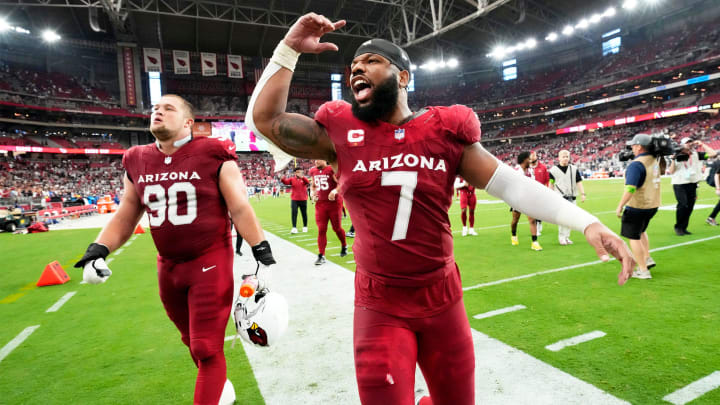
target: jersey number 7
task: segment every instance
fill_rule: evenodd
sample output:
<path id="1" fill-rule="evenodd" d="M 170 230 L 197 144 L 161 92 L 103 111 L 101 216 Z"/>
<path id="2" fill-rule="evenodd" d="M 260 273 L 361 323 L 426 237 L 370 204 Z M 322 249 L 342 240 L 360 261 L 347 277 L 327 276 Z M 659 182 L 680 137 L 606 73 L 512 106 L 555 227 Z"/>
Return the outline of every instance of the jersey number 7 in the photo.
<path id="1" fill-rule="evenodd" d="M 414 190 L 417 185 L 418 172 L 402 171 L 382 172 L 381 186 L 401 186 L 398 207 L 396 214 L 391 241 L 406 239 L 407 234 L 407 230 L 412 209 L 414 194 Z"/>

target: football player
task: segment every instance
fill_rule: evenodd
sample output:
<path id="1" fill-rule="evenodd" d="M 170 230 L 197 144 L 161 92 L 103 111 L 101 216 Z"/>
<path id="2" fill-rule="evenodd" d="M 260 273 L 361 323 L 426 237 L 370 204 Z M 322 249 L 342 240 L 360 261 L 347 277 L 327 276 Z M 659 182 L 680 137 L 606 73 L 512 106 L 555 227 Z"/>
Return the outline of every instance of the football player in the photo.
<path id="1" fill-rule="evenodd" d="M 311 193 L 315 202 L 315 218 L 318 229 L 318 236 L 317 240 L 319 253 L 315 265 L 321 265 L 326 262 L 325 255 L 325 251 L 327 243 L 327 226 L 329 220 L 333 229 L 341 243 L 341 247 L 340 258 L 347 255 L 346 235 L 341 223 L 342 208 L 343 204 L 341 196 L 338 193 L 338 186 L 336 177 L 333 168 L 329 166 L 325 160 L 315 160 L 316 166 L 310 169 L 308 173 L 312 179 L 311 186 Z"/>
<path id="2" fill-rule="evenodd" d="M 458 176 L 455 181 L 454 187 L 458 192 L 460 197 L 461 219 L 463 228 L 462 231 L 462 236 L 472 235 L 477 236 L 477 234 L 474 229 L 474 223 L 475 217 L 474 213 L 477 201 L 475 193 L 475 187 L 467 183 L 462 177 Z M 468 217 L 468 210 L 469 211 L 469 219 Z M 469 220 L 469 228 L 468 225 L 468 218 Z"/>
<path id="3" fill-rule="evenodd" d="M 258 263 L 258 289 L 267 289 L 269 280 L 268 266 L 275 263 L 271 250 L 247 197 L 244 183 L 236 162 L 235 147 L 206 137 L 193 138 L 191 131 L 194 120 L 193 106 L 178 95 L 165 95 L 153 106 L 149 129 L 156 139 L 154 143 L 130 148 L 123 157 L 124 175 L 124 193 L 118 210 L 74 267 L 84 267 L 84 280 L 91 283 L 103 283 L 111 274 L 104 259 L 128 240 L 144 212 L 148 215 L 151 233 L 157 249 L 159 294 L 168 316 L 180 332 L 182 342 L 189 347 L 191 356 L 198 369 L 194 395 L 194 404 L 218 404 L 222 395 L 224 404 L 235 400 L 231 385 L 226 379 L 226 364 L 223 349 L 225 331 L 232 305 L 233 291 L 233 252 L 229 213 L 238 234 L 248 242 Z"/>
<path id="4" fill-rule="evenodd" d="M 361 44 L 354 54 L 351 69 L 352 104 L 337 100 L 323 104 L 313 119 L 284 111 L 295 64 L 300 54 L 339 50 L 335 44 L 319 42 L 322 36 L 345 25 L 345 21 L 332 22 L 321 15 L 310 13 L 299 18 L 279 44 L 254 91 L 246 116 L 248 126 L 287 152 L 300 157 L 326 160 L 336 168 L 341 194 L 352 213 L 357 236 L 353 248 L 356 258 L 354 334 L 355 367 L 360 399 L 363 404 L 412 404 L 416 363 L 420 365 L 431 395 L 420 400 L 422 404 L 475 405 L 474 353 L 472 336 L 462 299 L 460 275 L 454 257 L 448 210 L 452 199 L 454 178 L 458 175 L 529 215 L 581 230 L 604 262 L 613 254 L 623 263 L 618 282 L 624 284 L 632 272 L 633 258 L 624 242 L 594 217 L 538 183 L 517 175 L 512 169 L 502 164 L 480 145 L 480 123 L 472 110 L 464 106 L 430 107 L 411 112 L 407 100 L 411 61 L 404 50 L 388 41 L 374 38 Z"/>

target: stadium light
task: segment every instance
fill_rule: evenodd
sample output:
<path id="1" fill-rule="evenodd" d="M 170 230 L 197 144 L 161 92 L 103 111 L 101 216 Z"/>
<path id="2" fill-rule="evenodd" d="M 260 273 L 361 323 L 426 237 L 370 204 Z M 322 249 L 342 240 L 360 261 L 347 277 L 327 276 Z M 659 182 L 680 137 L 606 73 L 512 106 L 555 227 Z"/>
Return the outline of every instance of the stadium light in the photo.
<path id="1" fill-rule="evenodd" d="M 53 31 L 51 30 L 46 30 L 42 32 L 42 36 L 43 40 L 49 43 L 53 43 L 61 39 L 61 37 Z"/>
<path id="2" fill-rule="evenodd" d="M 498 46 L 494 48 L 490 55 L 498 59 L 499 59 L 503 58 L 506 52 L 506 51 L 502 46 Z"/>
<path id="3" fill-rule="evenodd" d="M 4 18 L 0 18 L 0 32 L 4 32 L 11 29 L 12 28 Z"/>
<path id="4" fill-rule="evenodd" d="M 622 6 L 624 9 L 631 10 L 635 9 L 637 5 L 637 0 L 625 0 Z"/>
<path id="5" fill-rule="evenodd" d="M 548 34 L 545 39 L 548 41 L 553 42 L 558 39 L 558 34 L 554 32 L 552 32 Z"/>
<path id="6" fill-rule="evenodd" d="M 419 69 L 417 68 L 419 67 L 415 64 L 411 64 L 410 69 L 412 71 Z"/>
<path id="7" fill-rule="evenodd" d="M 448 60 L 447 65 L 447 66 L 451 68 L 455 68 L 458 67 L 459 63 L 459 62 L 456 58 L 452 58 Z"/>
<path id="8" fill-rule="evenodd" d="M 590 19 L 589 22 L 593 24 L 597 23 L 602 19 L 602 15 L 600 14 L 593 14 Z"/>
<path id="9" fill-rule="evenodd" d="M 589 27 L 589 23 L 587 19 L 584 18 L 579 21 L 579 23 L 573 28 L 580 29 L 585 29 Z"/>
<path id="10" fill-rule="evenodd" d="M 609 7 L 603 14 L 604 17 L 611 17 L 615 15 L 616 13 L 616 9 L 613 7 Z"/>
<path id="11" fill-rule="evenodd" d="M 567 27 L 566 25 L 562 31 L 563 34 L 567 36 L 571 35 L 574 31 L 574 27 L 567 25 Z"/>
<path id="12" fill-rule="evenodd" d="M 529 49 L 533 49 L 537 44 L 537 42 L 534 38 L 530 38 L 525 41 L 525 47 Z"/>

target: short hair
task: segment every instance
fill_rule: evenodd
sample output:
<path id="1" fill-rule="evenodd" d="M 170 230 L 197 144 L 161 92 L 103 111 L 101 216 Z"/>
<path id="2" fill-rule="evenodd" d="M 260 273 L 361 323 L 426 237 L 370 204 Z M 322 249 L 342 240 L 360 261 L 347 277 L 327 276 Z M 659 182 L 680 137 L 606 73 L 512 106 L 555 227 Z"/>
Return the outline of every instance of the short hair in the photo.
<path id="1" fill-rule="evenodd" d="M 187 100 L 184 98 L 176 94 L 166 94 L 163 96 L 171 96 L 177 98 L 181 100 L 186 113 L 190 118 L 194 120 L 195 118 L 195 109 L 193 105 Z"/>
<path id="2" fill-rule="evenodd" d="M 560 154 L 564 154 L 567 153 L 570 157 L 571 155 L 569 151 L 570 150 L 565 149 L 559 151 L 558 156 L 562 155 Z"/>
<path id="3" fill-rule="evenodd" d="M 303 168 L 299 166 L 296 167 L 292 170 L 295 172 L 296 172 L 300 170 L 301 172 L 303 169 Z"/>
<path id="4" fill-rule="evenodd" d="M 530 152 L 528 151 L 524 151 L 520 153 L 517 158 L 517 163 L 520 164 L 530 157 Z"/>

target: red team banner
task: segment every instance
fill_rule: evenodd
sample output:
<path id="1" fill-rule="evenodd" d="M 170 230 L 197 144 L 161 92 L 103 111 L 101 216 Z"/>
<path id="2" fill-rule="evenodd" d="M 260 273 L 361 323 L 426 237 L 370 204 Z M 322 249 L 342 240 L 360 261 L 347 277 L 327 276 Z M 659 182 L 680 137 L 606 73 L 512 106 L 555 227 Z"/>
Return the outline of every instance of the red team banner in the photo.
<path id="1" fill-rule="evenodd" d="M 188 51 L 176 50 L 172 50 L 173 58 L 174 74 L 191 74 L 190 61 L 190 55 Z"/>
<path id="2" fill-rule="evenodd" d="M 684 115 L 699 112 L 699 107 L 697 106 L 688 107 L 668 110 L 633 116 L 623 117 L 611 120 L 586 124 L 563 128 L 556 130 L 556 134 L 564 134 L 568 133 L 581 132 L 585 130 L 590 130 L 621 125 L 630 124 L 644 121 L 671 117 L 680 115 Z"/>
<path id="3" fill-rule="evenodd" d="M 135 79 L 134 72 L 134 65 L 133 52 L 132 48 L 128 47 L 123 47 L 123 64 L 125 83 L 126 104 L 129 106 L 135 106 L 136 104 Z"/>
<path id="4" fill-rule="evenodd" d="M 235 78 L 243 78 L 243 67 L 242 56 L 238 55 L 227 55 L 227 73 L 228 77 Z"/>
<path id="5" fill-rule="evenodd" d="M 215 53 L 211 53 L 201 52 L 201 68 L 202 76 L 217 76 L 217 59 Z"/>
<path id="6" fill-rule="evenodd" d="M 161 50 L 157 48 L 143 48 L 144 58 L 143 56 L 144 62 L 145 72 L 162 72 L 162 59 Z"/>

